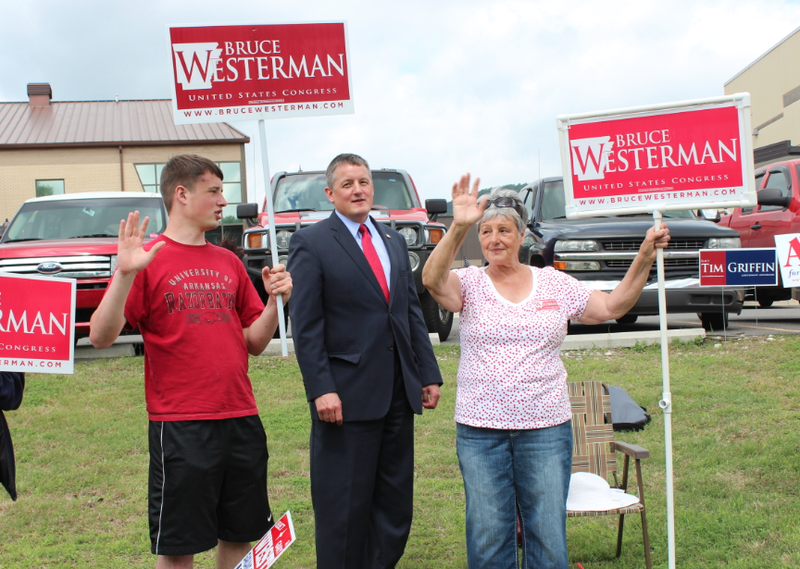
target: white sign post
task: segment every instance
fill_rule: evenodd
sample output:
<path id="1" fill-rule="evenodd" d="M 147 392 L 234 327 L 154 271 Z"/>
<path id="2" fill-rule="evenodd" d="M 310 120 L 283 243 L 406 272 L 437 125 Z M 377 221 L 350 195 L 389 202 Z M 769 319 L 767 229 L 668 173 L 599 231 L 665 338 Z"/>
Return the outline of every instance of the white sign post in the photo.
<path id="1" fill-rule="evenodd" d="M 756 205 L 750 119 L 750 97 L 746 92 L 730 96 L 561 116 L 556 120 L 559 132 L 567 216 L 571 219 L 594 216 L 651 213 L 657 230 L 664 212 L 691 209 L 735 207 L 750 207 Z M 675 555 L 671 403 L 664 263 L 664 250 L 659 248 L 656 259 L 662 368 L 662 398 L 658 404 L 664 413 L 669 569 L 675 569 Z"/>
<path id="2" fill-rule="evenodd" d="M 168 27 L 168 38 L 173 66 L 173 109 L 175 124 L 207 123 L 258 119 L 268 221 L 268 230 L 273 266 L 278 263 L 278 255 L 264 119 L 354 113 L 345 22 L 294 24 L 194 26 Z M 277 302 L 282 355 L 288 356 L 283 302 Z"/>

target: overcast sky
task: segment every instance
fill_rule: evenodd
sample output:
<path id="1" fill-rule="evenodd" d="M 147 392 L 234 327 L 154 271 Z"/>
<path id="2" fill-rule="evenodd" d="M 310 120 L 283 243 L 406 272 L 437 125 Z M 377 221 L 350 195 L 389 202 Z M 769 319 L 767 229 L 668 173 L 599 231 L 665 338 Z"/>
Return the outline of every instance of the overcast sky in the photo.
<path id="1" fill-rule="evenodd" d="M 119 3 L 103 0 L 2 0 L 3 32 L 0 36 L 0 101 L 27 101 L 26 85 L 31 82 L 50 82 L 54 101 L 171 98 L 171 66 L 166 25 L 263 24 L 346 20 L 355 106 L 354 115 L 267 120 L 270 171 L 324 169 L 331 158 L 342 151 L 364 155 L 372 167 L 404 168 L 411 173 L 423 198 L 449 197 L 451 184 L 466 170 L 482 177 L 481 188 L 561 174 L 556 115 L 723 95 L 725 83 L 800 25 L 800 2 L 781 0 L 570 1 L 472 0 L 387 3 L 376 1 L 166 0 Z M 253 139 L 247 150 L 251 190 L 262 183 L 257 121 L 231 123 Z"/>

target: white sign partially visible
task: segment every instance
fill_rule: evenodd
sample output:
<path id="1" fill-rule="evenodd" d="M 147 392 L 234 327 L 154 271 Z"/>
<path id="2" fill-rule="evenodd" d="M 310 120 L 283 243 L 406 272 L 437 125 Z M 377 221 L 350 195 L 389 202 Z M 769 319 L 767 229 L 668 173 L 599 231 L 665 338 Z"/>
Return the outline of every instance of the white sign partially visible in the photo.
<path id="1" fill-rule="evenodd" d="M 794 234 L 774 235 L 778 260 L 778 264 L 780 268 L 782 280 L 784 288 L 800 287 L 800 233 Z"/>

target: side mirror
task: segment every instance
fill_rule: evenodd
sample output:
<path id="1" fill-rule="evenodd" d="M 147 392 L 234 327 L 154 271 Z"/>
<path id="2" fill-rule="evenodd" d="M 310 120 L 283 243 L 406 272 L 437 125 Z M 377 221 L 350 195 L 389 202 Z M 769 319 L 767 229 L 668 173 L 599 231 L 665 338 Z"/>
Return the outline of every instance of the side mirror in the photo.
<path id="1" fill-rule="evenodd" d="M 698 211 L 698 212 L 702 218 L 715 222 L 719 222 L 721 218 L 721 212 L 717 209 L 702 209 Z"/>
<path id="2" fill-rule="evenodd" d="M 437 220 L 439 214 L 445 214 L 447 211 L 447 200 L 443 199 L 429 199 L 425 201 L 425 207 L 427 211 L 429 220 L 433 221 Z"/>
<path id="3" fill-rule="evenodd" d="M 757 192 L 757 201 L 759 205 L 766 206 L 779 206 L 787 209 L 791 201 L 791 197 L 782 195 L 779 189 L 772 188 L 766 188 Z"/>
<path id="4" fill-rule="evenodd" d="M 254 203 L 246 203 L 237 205 L 237 218 L 244 220 L 248 228 L 253 227 L 257 225 L 258 209 L 258 204 Z"/>
<path id="5" fill-rule="evenodd" d="M 255 203 L 246 203 L 237 205 L 237 219 L 253 219 L 258 217 L 258 205 Z"/>

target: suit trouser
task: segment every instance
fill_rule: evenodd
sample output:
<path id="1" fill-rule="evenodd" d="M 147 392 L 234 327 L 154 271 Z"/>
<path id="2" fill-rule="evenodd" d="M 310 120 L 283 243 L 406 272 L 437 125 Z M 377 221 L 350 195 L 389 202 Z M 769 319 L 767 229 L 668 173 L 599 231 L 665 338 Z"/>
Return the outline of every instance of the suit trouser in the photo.
<path id="1" fill-rule="evenodd" d="M 372 421 L 346 422 L 341 425 L 312 420 L 310 449 L 311 461 L 311 490 L 315 516 L 317 563 L 318 569 L 373 569 L 394 567 L 402 556 L 410 530 L 413 508 L 413 427 L 414 415 L 408 402 L 397 362 L 395 368 L 395 387 L 391 405 L 386 417 Z"/>

